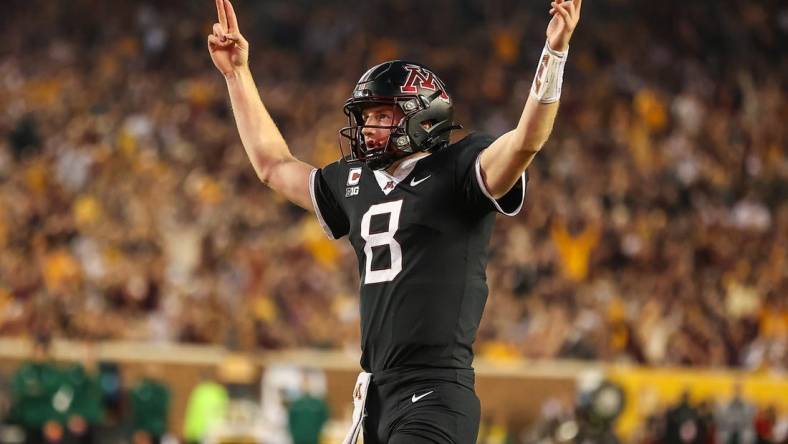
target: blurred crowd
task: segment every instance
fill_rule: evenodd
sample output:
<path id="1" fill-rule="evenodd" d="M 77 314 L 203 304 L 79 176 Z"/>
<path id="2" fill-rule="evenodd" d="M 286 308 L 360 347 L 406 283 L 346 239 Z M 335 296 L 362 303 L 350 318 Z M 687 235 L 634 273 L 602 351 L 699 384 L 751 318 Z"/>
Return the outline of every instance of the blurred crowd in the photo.
<path id="1" fill-rule="evenodd" d="M 327 443 L 342 442 L 335 435 L 348 425 L 342 416 L 329 423 L 329 409 L 326 400 L 326 375 L 320 370 L 281 365 L 268 367 L 259 381 L 259 371 L 247 356 L 229 354 L 214 368 L 200 368 L 200 380 L 190 385 L 184 412 L 172 399 L 178 396 L 164 365 L 150 361 L 140 366 L 141 374 L 129 378 L 130 367 L 108 360 L 96 361 L 95 344 L 88 342 L 79 344 L 82 360 L 75 362 L 56 362 L 49 337 L 38 335 L 33 343 L 31 356 L 5 380 L 0 372 L 0 443 L 7 444 L 186 444 L 256 443 L 277 444 L 318 444 L 322 435 Z M 173 421 L 173 417 L 182 417 L 182 422 Z"/>
<path id="2" fill-rule="evenodd" d="M 222 79 L 211 64 L 205 41 L 216 14 L 211 1 L 130 2 L 9 0 L 0 21 L 5 31 L 0 53 L 0 335 L 23 335 L 39 330 L 62 337 L 218 343 L 249 350 L 294 347 L 343 348 L 357 353 L 359 331 L 355 256 L 344 242 L 327 241 L 313 216 L 284 201 L 259 183 L 240 144 Z M 788 8 L 781 2 L 732 0 L 710 9 L 703 2 L 606 0 L 588 3 L 570 50 L 559 116 L 552 137 L 531 166 L 525 209 L 518 217 L 498 219 L 488 269 L 490 295 L 476 345 L 480 356 L 503 360 L 519 357 L 590 359 L 664 365 L 723 366 L 784 371 L 788 365 L 788 164 L 786 153 L 786 102 Z M 296 156 L 319 166 L 338 158 L 337 131 L 346 121 L 340 109 L 358 77 L 369 66 L 392 57 L 417 60 L 431 66 L 445 81 L 456 102 L 456 119 L 468 129 L 498 135 L 514 126 L 528 93 L 547 24 L 549 5 L 515 1 L 381 0 L 351 6 L 335 1 L 237 1 L 242 31 L 251 43 L 251 64 L 263 99 Z"/>
<path id="3" fill-rule="evenodd" d="M 600 387 L 607 393 L 583 403 L 582 399 L 569 409 L 557 398 L 550 399 L 543 404 L 540 419 L 531 425 L 517 437 L 504 427 L 498 427 L 497 435 L 508 437 L 509 442 L 521 442 L 525 444 L 551 444 L 588 442 L 598 444 L 615 444 L 622 442 L 649 444 L 775 444 L 788 443 L 788 418 L 778 413 L 774 405 L 756 406 L 742 394 L 740 385 L 735 387 L 733 395 L 728 399 L 715 399 L 709 398 L 693 399 L 688 392 L 682 393 L 675 402 L 646 416 L 631 436 L 623 440 L 615 433 L 614 423 L 622 405 L 632 400 L 611 402 L 610 392 L 615 390 L 615 386 L 609 383 Z"/>
<path id="4" fill-rule="evenodd" d="M 106 361 L 96 362 L 93 344 L 85 343 L 82 362 L 57 362 L 53 359 L 50 338 L 39 334 L 33 343 L 31 357 L 16 369 L 7 382 L 0 384 L 0 442 L 7 444 L 64 444 L 119 443 L 148 444 L 159 443 L 168 431 L 168 418 L 170 407 L 170 388 L 157 378 L 158 370 L 151 364 L 135 384 L 122 385 L 119 364 Z"/>

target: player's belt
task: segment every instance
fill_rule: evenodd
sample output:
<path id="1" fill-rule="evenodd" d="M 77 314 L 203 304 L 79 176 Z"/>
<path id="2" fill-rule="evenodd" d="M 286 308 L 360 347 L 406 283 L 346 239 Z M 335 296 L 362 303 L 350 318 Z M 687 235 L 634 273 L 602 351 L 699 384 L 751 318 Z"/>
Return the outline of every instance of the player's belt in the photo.
<path id="1" fill-rule="evenodd" d="M 369 384 L 372 374 L 365 372 L 361 372 L 358 377 L 355 386 L 354 386 L 353 397 L 354 408 L 352 416 L 352 423 L 350 429 L 343 442 L 343 444 L 355 444 L 357 441 L 362 429 L 362 424 L 365 413 L 365 405 Z"/>
<path id="2" fill-rule="evenodd" d="M 432 381 L 443 381 L 453 383 L 457 383 L 473 390 L 475 386 L 475 371 L 471 368 L 446 368 L 424 367 L 399 367 L 376 371 L 374 375 L 376 386 L 385 386 L 392 384 L 399 386 L 423 382 L 427 380 Z"/>

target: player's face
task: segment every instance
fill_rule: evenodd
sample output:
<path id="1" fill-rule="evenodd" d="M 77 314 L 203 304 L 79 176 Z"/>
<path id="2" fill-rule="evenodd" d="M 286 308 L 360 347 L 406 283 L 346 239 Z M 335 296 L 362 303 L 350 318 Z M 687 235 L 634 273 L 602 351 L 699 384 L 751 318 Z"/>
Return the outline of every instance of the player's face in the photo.
<path id="1" fill-rule="evenodd" d="M 362 117 L 365 127 L 362 131 L 367 148 L 378 148 L 387 144 L 389 136 L 391 132 L 391 128 L 378 128 L 374 126 L 386 127 L 395 126 L 399 124 L 404 115 L 402 111 L 397 106 L 389 105 L 374 105 L 364 109 L 362 113 Z"/>

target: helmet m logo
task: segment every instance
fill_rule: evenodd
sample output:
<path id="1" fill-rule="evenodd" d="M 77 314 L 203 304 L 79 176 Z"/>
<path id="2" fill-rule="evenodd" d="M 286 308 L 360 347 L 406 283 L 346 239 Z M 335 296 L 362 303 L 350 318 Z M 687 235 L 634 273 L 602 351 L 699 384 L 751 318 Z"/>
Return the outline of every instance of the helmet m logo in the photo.
<path id="1" fill-rule="evenodd" d="M 440 97 L 447 101 L 450 100 L 441 81 L 435 77 L 433 73 L 419 66 L 413 65 L 405 65 L 404 68 L 408 70 L 408 76 L 404 83 L 400 88 L 402 93 L 411 94 L 416 94 L 419 87 L 436 91 L 441 91 Z"/>

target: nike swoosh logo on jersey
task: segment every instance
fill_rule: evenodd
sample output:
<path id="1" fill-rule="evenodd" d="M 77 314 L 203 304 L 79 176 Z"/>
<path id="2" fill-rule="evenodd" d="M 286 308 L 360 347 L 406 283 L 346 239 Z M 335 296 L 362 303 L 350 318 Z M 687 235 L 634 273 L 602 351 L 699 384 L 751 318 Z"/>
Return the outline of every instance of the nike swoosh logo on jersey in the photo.
<path id="1" fill-rule="evenodd" d="M 435 391 L 430 391 L 428 392 L 418 396 L 416 396 L 416 394 L 413 395 L 411 400 L 413 404 L 414 403 L 425 397 L 430 394 L 434 392 Z"/>
<path id="2" fill-rule="evenodd" d="M 419 180 L 417 180 L 414 178 L 411 180 L 410 185 L 412 186 L 416 186 L 425 181 L 431 177 L 431 175 L 429 175 Z"/>

